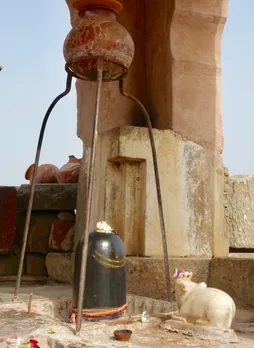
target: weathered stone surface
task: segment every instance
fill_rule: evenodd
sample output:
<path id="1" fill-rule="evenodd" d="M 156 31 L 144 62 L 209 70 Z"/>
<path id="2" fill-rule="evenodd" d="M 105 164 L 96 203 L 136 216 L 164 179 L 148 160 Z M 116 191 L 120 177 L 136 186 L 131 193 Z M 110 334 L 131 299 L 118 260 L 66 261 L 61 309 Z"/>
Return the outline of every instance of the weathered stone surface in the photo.
<path id="1" fill-rule="evenodd" d="M 5 255 L 0 255 L 0 276 L 7 276 L 16 275 L 18 271 L 18 269 L 19 259 L 17 255 L 9 255 L 3 256 Z"/>
<path id="2" fill-rule="evenodd" d="M 32 255 L 28 254 L 24 257 L 26 257 L 26 275 L 31 276 L 38 276 L 47 277 L 48 275 L 45 263 L 46 257 L 47 256 L 41 255 Z"/>
<path id="3" fill-rule="evenodd" d="M 0 187 L 0 255 L 8 254 L 12 248 L 16 233 L 17 215 L 17 187 Z"/>
<path id="4" fill-rule="evenodd" d="M 77 191 L 77 184 L 36 184 L 33 206 L 33 211 L 48 210 L 72 210 L 76 209 Z M 22 185 L 18 191 L 18 209 L 21 211 L 26 211 L 27 209 L 30 191 L 30 185 Z"/>
<path id="5" fill-rule="evenodd" d="M 64 221 L 57 219 L 53 221 L 50 233 L 49 243 L 49 247 L 52 249 L 58 250 L 62 250 L 61 245 L 67 237 L 70 230 L 71 230 L 74 225 L 74 222 L 66 221 Z M 67 246 L 65 242 L 65 247 Z M 73 235 L 72 233 L 71 231 L 71 235 Z"/>
<path id="6" fill-rule="evenodd" d="M 165 275 L 164 266 L 164 262 L 162 258 L 143 258 L 127 257 L 127 290 L 129 294 L 163 300 L 167 300 Z M 70 253 L 59 254 L 55 253 L 51 253 L 47 255 L 46 264 L 49 276 L 53 279 L 59 282 L 72 283 L 74 262 L 74 254 Z M 172 276 L 176 268 L 179 269 L 185 269 L 193 272 L 195 281 L 199 282 L 203 281 L 207 283 L 208 281 L 208 275 L 210 262 L 210 258 L 170 258 L 169 263 Z"/>
<path id="7" fill-rule="evenodd" d="M 238 338 L 233 330 L 224 330 L 211 327 L 207 326 L 196 325 L 172 320 L 169 320 L 161 325 L 164 329 L 168 330 L 171 332 L 177 332 L 181 335 L 185 335 L 188 331 L 189 336 L 206 341 L 213 342 L 213 341 L 223 343 L 223 344 L 228 343 L 240 343 Z"/>
<path id="8" fill-rule="evenodd" d="M 47 314 L 35 314 L 29 317 L 24 310 L 22 305 L 16 303 L 9 306 L 5 304 L 2 308 L 3 310 L 0 321 L 1 328 L 5 328 L 0 333 L 0 340 L 1 348 L 8 348 L 17 346 L 17 337 L 21 338 L 22 345 L 32 338 L 38 341 L 39 346 L 43 348 L 81 348 L 85 347 L 94 348 L 116 348 L 120 347 L 137 348 L 151 348 L 158 347 L 162 348 L 197 347 L 222 348 L 221 344 L 216 342 L 207 341 L 202 338 L 190 337 L 186 331 L 182 336 L 180 332 L 171 332 L 166 328 L 164 329 L 160 319 L 154 318 L 150 318 L 149 322 L 145 324 L 138 322 L 129 325 L 111 324 L 105 322 L 83 323 L 81 330 L 79 334 L 75 334 L 75 326 L 69 324 L 63 323 L 56 318 L 49 317 Z M 133 334 L 129 342 L 120 342 L 115 340 L 113 334 L 115 330 L 124 329 L 131 329 Z M 240 347 L 251 348 L 253 347 L 252 335 L 251 337 L 242 339 Z M 223 348 L 229 348 L 233 344 L 223 344 Z M 54 323 L 54 332 L 52 335 L 51 330 Z"/>
<path id="9" fill-rule="evenodd" d="M 139 258 L 129 257 L 127 260 L 127 291 L 132 294 L 156 299 L 167 300 L 166 287 L 166 283 L 164 267 L 164 260 L 161 258 Z M 172 277 L 175 269 L 184 269 L 193 272 L 194 275 L 193 280 L 199 282 L 208 282 L 210 259 L 208 258 L 169 258 L 169 264 Z M 173 293 L 171 299 L 173 301 Z"/>
<path id="10" fill-rule="evenodd" d="M 178 0 L 130 1 L 123 1 L 124 9 L 117 20 L 130 32 L 135 44 L 135 58 L 129 70 L 125 85 L 126 91 L 145 101 L 155 127 L 161 129 L 174 129 L 183 136 L 212 150 L 217 149 L 220 153 L 223 148 L 223 142 L 221 108 L 221 39 L 227 15 L 227 6 L 228 0 L 219 0 L 215 1 L 207 0 L 200 1 Z M 104 84 L 99 130 L 103 132 L 124 125 L 144 125 L 144 119 L 140 112 L 131 101 L 121 96 L 119 92 L 117 83 Z M 78 123 L 78 134 L 88 147 L 91 142 L 92 126 L 95 98 L 95 85 L 78 79 L 77 84 Z M 71 15 L 72 24 L 77 23 L 77 12 L 73 8 L 73 0 L 67 0 Z"/>
<path id="11" fill-rule="evenodd" d="M 210 270 L 209 275 L 209 286 L 217 288 L 222 290 L 228 293 L 232 297 L 235 302 L 237 306 L 241 306 L 250 308 L 254 308 L 254 294 L 253 290 L 254 286 L 254 259 L 250 259 L 230 258 L 214 258 L 211 262 Z"/>
<path id="12" fill-rule="evenodd" d="M 228 256 L 228 238 L 225 227 L 224 206 L 224 170 L 221 155 L 212 153 L 192 142 L 184 141 L 172 131 L 168 130 L 162 131 L 154 130 L 155 141 L 157 150 L 160 177 L 169 256 L 173 257 L 196 256 Z M 124 242 L 127 255 L 132 256 L 150 256 L 155 257 L 163 255 L 154 171 L 151 149 L 147 128 L 123 127 L 115 129 L 100 136 L 98 141 L 91 221 L 90 229 L 94 228 L 98 220 L 105 219 L 118 233 Z M 77 232 L 81 226 L 80 222 L 84 217 L 81 213 L 77 218 Z M 84 213 L 84 203 L 78 208 Z"/>
<path id="13" fill-rule="evenodd" d="M 248 176 L 239 175 L 235 176 L 229 177 L 229 217 L 228 221 L 229 225 L 230 241 L 230 247 L 237 248 L 254 248 L 254 182 L 254 176 Z"/>
<path id="14" fill-rule="evenodd" d="M 221 152 L 223 148 L 221 105 L 221 42 L 224 25 L 226 21 L 228 0 L 204 0 L 200 1 L 178 0 L 171 1 L 165 0 L 146 1 L 146 38 L 145 42 L 146 56 L 146 83 L 148 94 L 148 102 L 155 121 L 155 127 L 161 129 L 169 128 L 178 132 L 184 137 L 212 150 L 216 149 Z M 157 39 L 160 34 L 160 40 Z"/>
<path id="15" fill-rule="evenodd" d="M 60 245 L 61 250 L 66 251 L 74 251 L 74 244 L 75 228 L 75 224 L 68 232 L 64 239 Z"/>
<path id="16" fill-rule="evenodd" d="M 49 246 L 49 241 L 52 223 L 57 219 L 57 213 L 53 212 L 32 212 L 29 229 L 26 251 L 34 253 L 42 253 L 46 254 L 52 250 Z M 18 236 L 18 240 L 20 244 L 23 238 L 23 234 L 26 215 L 24 213 L 19 215 Z"/>
<path id="17" fill-rule="evenodd" d="M 128 293 L 127 298 L 128 309 L 127 314 L 130 315 L 139 315 L 145 311 L 147 315 L 163 313 L 169 313 L 173 311 L 178 311 L 176 302 L 171 302 L 153 299 L 153 298 L 144 297 L 133 295 L 129 295 Z"/>
<path id="18" fill-rule="evenodd" d="M 152 348 L 159 347 L 164 348 L 195 347 L 230 348 L 233 344 L 223 344 L 223 346 L 219 343 L 199 339 L 190 335 L 191 331 L 187 329 L 182 332 L 183 326 L 177 326 L 173 333 L 167 324 L 163 328 L 163 322 L 159 319 L 151 317 L 149 322 L 144 325 L 137 323 L 126 325 L 109 322 L 91 323 L 83 323 L 80 335 L 74 335 L 75 326 L 66 323 L 70 311 L 71 293 L 71 288 L 68 286 L 55 286 L 28 287 L 21 284 L 20 298 L 22 302 L 17 303 L 12 301 L 13 291 L 13 287 L 1 287 L 0 300 L 0 307 L 1 311 L 0 322 L 0 344 L 1 348 L 14 347 L 19 335 L 22 340 L 22 344 L 27 339 L 34 338 L 38 340 L 40 347 L 44 348 L 51 347 L 73 347 L 77 348 L 81 342 L 85 342 L 86 346 L 92 348 L 102 347 L 103 348 L 122 347 L 123 343 L 112 340 L 113 331 L 117 328 L 127 328 L 133 330 L 133 335 L 130 341 L 124 345 L 129 348 Z M 240 332 L 248 334 L 248 338 L 239 336 L 240 342 L 236 347 L 253 348 L 253 312 L 238 310 L 233 328 Z M 135 303 L 135 309 L 128 314 L 133 315 L 141 314 L 144 310 L 154 308 L 152 313 L 169 312 L 174 308 L 172 303 L 132 296 L 127 296 L 127 301 L 131 309 L 131 303 Z M 32 291 L 34 293 L 32 305 L 33 316 L 27 316 L 26 312 L 29 296 Z M 55 324 L 55 334 L 50 333 L 53 324 Z M 225 332 L 224 339 L 228 336 Z"/>
<path id="19" fill-rule="evenodd" d="M 49 277 L 54 280 L 60 282 L 72 284 L 73 279 L 74 257 L 75 259 L 74 253 L 49 253 L 46 258 L 46 265 Z"/>

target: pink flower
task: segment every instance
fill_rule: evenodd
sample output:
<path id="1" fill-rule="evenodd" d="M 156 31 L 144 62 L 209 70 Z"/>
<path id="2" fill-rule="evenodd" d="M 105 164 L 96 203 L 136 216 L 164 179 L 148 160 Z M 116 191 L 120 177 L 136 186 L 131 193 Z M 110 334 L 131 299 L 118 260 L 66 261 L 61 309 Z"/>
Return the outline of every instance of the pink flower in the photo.
<path id="1" fill-rule="evenodd" d="M 40 348 L 39 344 L 38 346 L 38 341 L 31 339 L 27 342 L 28 343 L 22 345 L 18 345 L 18 347 L 16 348 Z"/>
<path id="2" fill-rule="evenodd" d="M 38 344 L 38 341 L 31 339 L 30 338 L 29 342 L 31 346 L 31 348 L 40 348 Z"/>

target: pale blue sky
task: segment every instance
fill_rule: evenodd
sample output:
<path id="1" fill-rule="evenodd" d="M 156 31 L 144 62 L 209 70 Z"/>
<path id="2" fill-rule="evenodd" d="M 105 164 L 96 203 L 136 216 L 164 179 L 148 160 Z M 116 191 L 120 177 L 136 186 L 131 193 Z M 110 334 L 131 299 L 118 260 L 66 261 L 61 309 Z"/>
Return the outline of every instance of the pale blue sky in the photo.
<path id="1" fill-rule="evenodd" d="M 24 174 L 26 169 L 34 160 L 39 131 L 44 113 L 53 99 L 64 90 L 66 77 L 62 52 L 63 42 L 70 28 L 68 10 L 64 0 L 23 0 L 14 7 L 15 1 L 1 1 L 0 18 L 0 64 L 5 68 L 0 74 L 0 117 L 1 121 L 0 136 L 0 185 L 18 185 L 25 183 Z M 229 0 L 229 17 L 224 31 L 222 56 L 223 78 L 223 118 L 225 141 L 224 160 L 226 165 L 230 170 L 231 174 L 242 173 L 254 174 L 254 158 L 250 156 L 254 147 L 253 92 L 254 70 L 254 23 L 253 19 L 254 9 L 254 0 Z M 82 145 L 76 134 L 76 105 L 75 84 L 71 94 L 60 102 L 52 114 L 46 131 L 40 163 L 53 163 L 60 166 L 66 162 L 70 154 L 80 157 L 82 153 Z"/>

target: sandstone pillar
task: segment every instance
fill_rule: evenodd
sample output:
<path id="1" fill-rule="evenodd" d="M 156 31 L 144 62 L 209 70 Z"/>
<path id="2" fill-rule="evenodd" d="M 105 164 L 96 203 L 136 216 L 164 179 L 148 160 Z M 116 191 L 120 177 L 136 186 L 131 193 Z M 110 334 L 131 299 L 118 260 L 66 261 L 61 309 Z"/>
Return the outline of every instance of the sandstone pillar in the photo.
<path id="1" fill-rule="evenodd" d="M 224 174 L 221 155 L 223 148 L 221 113 L 220 58 L 221 38 L 227 14 L 227 0 L 123 0 L 124 9 L 119 19 L 133 37 L 136 49 L 135 59 L 126 78 L 125 89 L 143 101 L 151 114 L 153 126 L 160 131 L 157 136 L 157 145 L 162 144 L 168 151 L 159 151 L 165 158 L 170 157 L 176 166 L 168 164 L 164 169 L 162 187 L 166 185 L 171 193 L 170 202 L 164 195 L 166 221 L 169 240 L 175 240 L 171 248 L 171 255 L 184 256 L 193 255 L 228 256 L 228 237 L 225 231 L 223 206 Z M 122 126 L 134 126 L 139 127 L 144 125 L 141 115 L 132 103 L 119 95 L 117 83 L 106 83 L 103 88 L 103 104 L 101 110 L 99 130 L 101 134 L 110 131 L 99 141 L 103 143 L 97 163 L 97 184 L 94 189 L 93 223 L 102 218 L 109 218 L 111 222 L 126 231 L 133 228 L 134 222 L 130 220 L 120 222 L 118 214 L 120 205 L 125 213 L 138 221 L 139 237 L 123 237 L 134 242 L 130 249 L 136 255 L 162 255 L 161 242 L 158 232 L 158 215 L 155 207 L 157 203 L 152 188 L 144 192 L 144 186 L 154 182 L 150 178 L 154 173 L 146 170 L 149 159 L 134 146 L 132 156 L 123 157 L 119 148 L 114 158 L 112 151 L 121 142 L 120 135 Z M 78 233 L 82 233 L 82 223 L 85 200 L 86 184 L 86 153 L 89 149 L 94 108 L 95 86 L 89 82 L 77 81 L 78 113 L 78 135 L 85 144 L 83 173 L 80 180 L 79 201 L 77 214 Z M 152 242 L 154 246 L 146 244 L 149 222 L 146 218 L 146 208 L 154 206 L 154 226 L 156 233 Z M 121 168 L 122 186 L 119 191 L 126 193 L 121 195 L 121 202 L 117 194 L 119 187 L 115 186 L 114 176 L 119 177 L 118 168 L 108 164 L 113 162 Z M 135 171 L 141 179 L 139 190 L 136 181 L 127 180 Z M 67 0 L 71 13 L 72 23 L 76 22 L 76 14 L 71 5 L 72 0 Z M 138 139 L 129 140 L 129 145 L 149 147 L 149 143 L 138 144 Z M 176 131 L 180 144 L 174 147 L 171 138 Z M 139 217 L 128 203 L 135 201 L 140 212 Z M 112 138 L 112 128 L 120 129 L 120 133 Z M 178 227 L 177 220 L 182 232 L 178 234 L 174 231 L 174 226 Z M 104 205 L 111 205 L 109 216 Z M 170 172 L 175 170 L 176 179 L 170 176 Z M 165 128 L 174 132 L 164 133 Z M 200 245 L 195 250 L 195 241 Z M 130 192 L 135 192 L 135 200 Z M 177 178 L 178 186 L 173 185 Z M 183 227 L 181 219 L 186 220 Z M 136 158 L 134 164 L 130 158 Z M 106 195 L 111 191 L 111 198 Z M 186 195 L 186 202 L 181 195 Z M 138 130 L 131 135 L 139 134 Z M 177 222 L 172 226 L 171 221 Z"/>
<path id="2" fill-rule="evenodd" d="M 171 1 L 165 0 L 146 1 L 146 29 L 146 66 L 148 93 L 148 98 L 151 110 L 154 115 L 155 127 L 161 129 L 173 129 L 184 137 L 197 143 L 204 147 L 222 152 L 223 143 L 221 112 L 221 38 L 227 15 L 227 0 L 177 0 Z"/>

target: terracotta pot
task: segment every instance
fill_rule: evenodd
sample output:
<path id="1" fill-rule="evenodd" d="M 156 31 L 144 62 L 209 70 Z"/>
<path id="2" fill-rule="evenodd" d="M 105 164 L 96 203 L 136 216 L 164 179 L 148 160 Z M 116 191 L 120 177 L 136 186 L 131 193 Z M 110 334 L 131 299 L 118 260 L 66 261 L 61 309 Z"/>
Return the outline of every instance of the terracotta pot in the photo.
<path id="1" fill-rule="evenodd" d="M 57 183 L 57 174 L 59 170 L 57 167 L 51 164 L 45 164 L 38 166 L 38 168 L 36 178 L 36 183 Z M 31 165 L 30 165 L 25 174 L 25 179 L 30 181 L 31 182 L 32 180 L 34 168 L 34 164 L 33 164 Z"/>
<path id="2" fill-rule="evenodd" d="M 79 12 L 79 21 L 72 29 L 66 38 L 64 45 L 64 54 L 67 68 L 73 72 L 76 77 L 86 80 L 93 81 L 97 79 L 97 61 L 99 57 L 104 59 L 103 76 L 103 81 L 110 81 L 118 79 L 125 76 L 129 67 L 133 60 L 135 50 L 133 41 L 130 35 L 126 29 L 116 21 L 116 17 L 119 13 L 122 7 L 121 2 L 114 0 L 76 0 L 73 5 Z"/>
<path id="3" fill-rule="evenodd" d="M 81 159 L 77 159 L 75 156 L 71 155 L 70 157 L 69 155 L 69 160 L 65 165 L 61 167 L 57 175 L 58 184 L 59 183 L 78 183 L 79 175 L 80 163 Z"/>

